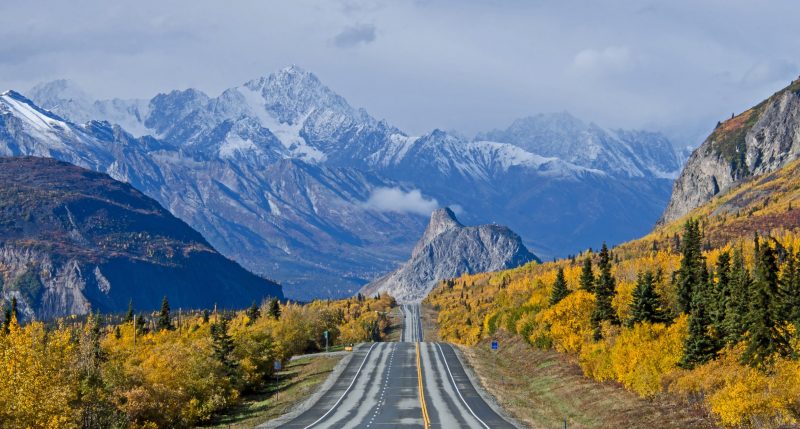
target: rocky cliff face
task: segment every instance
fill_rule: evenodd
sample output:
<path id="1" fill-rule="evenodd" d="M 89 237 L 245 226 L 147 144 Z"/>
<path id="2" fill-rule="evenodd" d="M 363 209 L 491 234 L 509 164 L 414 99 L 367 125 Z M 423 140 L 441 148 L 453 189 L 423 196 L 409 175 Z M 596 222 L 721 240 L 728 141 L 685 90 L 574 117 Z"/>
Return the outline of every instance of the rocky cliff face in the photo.
<path id="1" fill-rule="evenodd" d="M 756 106 L 720 124 L 705 141 L 690 157 L 683 171 L 674 184 L 672 197 L 659 223 L 667 223 L 678 219 L 716 196 L 729 190 L 743 179 L 777 170 L 800 156 L 800 79 Z"/>
<path id="2" fill-rule="evenodd" d="M 166 294 L 174 308 L 244 307 L 268 296 L 283 297 L 281 287 L 275 283 L 253 275 L 215 251 L 200 234 L 129 185 L 114 180 L 106 175 L 47 158 L 24 157 L 20 158 L 0 158 L 0 305 L 16 296 L 25 319 L 45 319 L 73 314 L 85 314 L 91 311 L 123 312 L 132 298 L 137 310 L 157 309 Z"/>
<path id="3" fill-rule="evenodd" d="M 385 292 L 390 294 L 401 302 L 416 302 L 422 300 L 439 281 L 460 276 L 467 273 L 494 271 L 513 268 L 537 259 L 524 245 L 519 236 L 505 226 L 487 225 L 464 227 L 448 207 L 433 212 L 430 222 L 423 236 L 414 248 L 410 259 L 395 271 L 365 286 L 362 291 L 366 296 Z"/>

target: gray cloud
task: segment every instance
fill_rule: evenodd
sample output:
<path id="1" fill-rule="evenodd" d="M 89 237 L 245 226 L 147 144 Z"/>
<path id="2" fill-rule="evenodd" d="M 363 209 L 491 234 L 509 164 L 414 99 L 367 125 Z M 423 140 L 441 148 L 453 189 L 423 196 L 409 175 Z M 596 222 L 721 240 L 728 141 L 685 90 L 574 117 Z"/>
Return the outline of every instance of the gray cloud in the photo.
<path id="1" fill-rule="evenodd" d="M 363 44 L 369 44 L 376 40 L 376 29 L 374 25 L 370 24 L 358 24 L 356 25 L 347 27 L 334 37 L 333 41 L 335 45 L 341 48 L 348 48 Z"/>
<path id="2" fill-rule="evenodd" d="M 562 109 L 604 126 L 660 129 L 694 144 L 720 119 L 748 108 L 786 84 L 800 72 L 800 44 L 795 25 L 800 6 L 796 0 L 757 2 L 745 0 L 675 0 L 668 2 L 646 0 L 533 2 L 520 0 L 473 1 L 467 0 L 333 0 L 329 1 L 295 0 L 289 2 L 193 0 L 118 2 L 99 0 L 43 0 L 35 2 L 0 1 L 0 89 L 26 90 L 39 82 L 68 77 L 97 97 L 147 97 L 176 88 L 196 87 L 212 95 L 294 63 L 312 71 L 354 105 L 412 134 L 422 134 L 434 128 L 459 130 L 467 134 L 508 125 L 516 117 Z M 741 31 L 768 27 L 770 31 Z"/>

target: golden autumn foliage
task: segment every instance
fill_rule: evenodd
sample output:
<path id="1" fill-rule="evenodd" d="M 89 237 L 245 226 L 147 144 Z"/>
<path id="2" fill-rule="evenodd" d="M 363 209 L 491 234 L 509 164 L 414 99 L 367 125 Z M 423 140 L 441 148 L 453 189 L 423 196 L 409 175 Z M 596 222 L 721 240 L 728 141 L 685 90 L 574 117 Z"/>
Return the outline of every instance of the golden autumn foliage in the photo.
<path id="1" fill-rule="evenodd" d="M 207 320 L 199 313 L 174 318 L 172 330 L 135 329 L 132 322 L 101 325 L 94 315 L 84 322 L 74 320 L 49 327 L 40 321 L 21 326 L 13 320 L 6 335 L 0 328 L 0 428 L 68 428 L 89 427 L 130 428 L 193 427 L 235 403 L 242 393 L 260 388 L 272 379 L 275 360 L 285 360 L 296 354 L 324 350 L 323 331 L 329 331 L 329 345 L 382 339 L 388 325 L 386 314 L 395 304 L 393 298 L 382 296 L 377 298 L 313 302 L 305 305 L 287 304 L 282 306 L 280 318 L 272 318 L 263 307 L 260 316 L 253 319 L 245 311 L 226 314 L 227 332 L 232 348 L 223 361 L 212 333 L 212 326 L 223 318 L 222 314 L 210 315 Z M 343 335 L 352 324 L 363 329 Z"/>
<path id="2" fill-rule="evenodd" d="M 594 305 L 594 294 L 579 289 L 579 278 L 583 257 L 596 258 L 595 253 L 587 252 L 576 258 L 541 264 L 533 263 L 511 270 L 463 276 L 443 283 L 431 292 L 425 302 L 438 311 L 439 334 L 444 340 L 473 345 L 501 329 L 521 336 L 534 346 L 554 349 L 573 356 L 587 376 L 599 381 L 615 381 L 644 397 L 670 393 L 689 402 L 703 404 L 725 427 L 777 427 L 782 424 L 800 424 L 800 361 L 779 357 L 767 372 L 740 364 L 741 350 L 727 350 L 718 358 L 688 371 L 679 367 L 688 333 L 688 321 L 685 315 L 678 316 L 669 324 L 644 322 L 627 327 L 638 274 L 647 271 L 655 274 L 654 288 L 663 300 L 667 311 L 678 315 L 677 292 L 672 276 L 680 266 L 681 256 L 671 242 L 671 225 L 647 237 L 612 249 L 614 261 L 612 271 L 617 286 L 612 305 L 623 325 L 615 327 L 604 322 L 601 327 L 602 340 L 593 340 L 591 318 Z M 755 249 L 750 235 L 739 239 L 732 239 L 702 252 L 707 264 L 713 268 L 722 252 L 742 249 L 746 267 L 753 270 Z M 771 246 L 800 250 L 800 234 L 794 230 L 768 229 Z M 563 269 L 571 294 L 551 307 L 549 299 L 557 270 Z M 730 233 L 718 229 L 713 237 L 728 237 Z M 776 213 L 782 210 L 770 207 L 767 213 Z M 794 350 L 800 355 L 800 348 L 795 341 Z M 758 190 L 759 183 L 748 185 Z M 800 179 L 790 179 L 797 183 L 800 190 Z"/>

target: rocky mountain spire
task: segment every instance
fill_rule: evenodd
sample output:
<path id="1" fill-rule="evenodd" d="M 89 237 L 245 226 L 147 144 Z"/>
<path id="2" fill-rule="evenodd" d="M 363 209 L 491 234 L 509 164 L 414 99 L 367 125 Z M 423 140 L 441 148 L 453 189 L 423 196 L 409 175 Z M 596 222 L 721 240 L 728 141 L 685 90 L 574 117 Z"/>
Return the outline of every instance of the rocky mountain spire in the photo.
<path id="1" fill-rule="evenodd" d="M 447 207 L 434 210 L 431 215 L 430 221 L 422 237 L 416 245 L 412 252 L 412 257 L 416 256 L 423 248 L 441 234 L 454 229 L 462 228 L 464 227 L 457 219 L 453 211 L 450 208 Z"/>

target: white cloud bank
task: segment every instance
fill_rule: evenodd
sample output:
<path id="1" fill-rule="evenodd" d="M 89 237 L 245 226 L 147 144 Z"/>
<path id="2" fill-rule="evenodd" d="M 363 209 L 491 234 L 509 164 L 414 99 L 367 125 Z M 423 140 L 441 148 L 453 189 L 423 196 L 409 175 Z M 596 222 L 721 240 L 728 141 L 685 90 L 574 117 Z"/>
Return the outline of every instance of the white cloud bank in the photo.
<path id="1" fill-rule="evenodd" d="M 440 205 L 436 199 L 424 197 L 420 191 L 416 189 L 407 192 L 399 188 L 392 188 L 380 187 L 374 189 L 369 198 L 364 204 L 366 208 L 378 211 L 387 212 L 412 213 L 427 216 Z"/>

